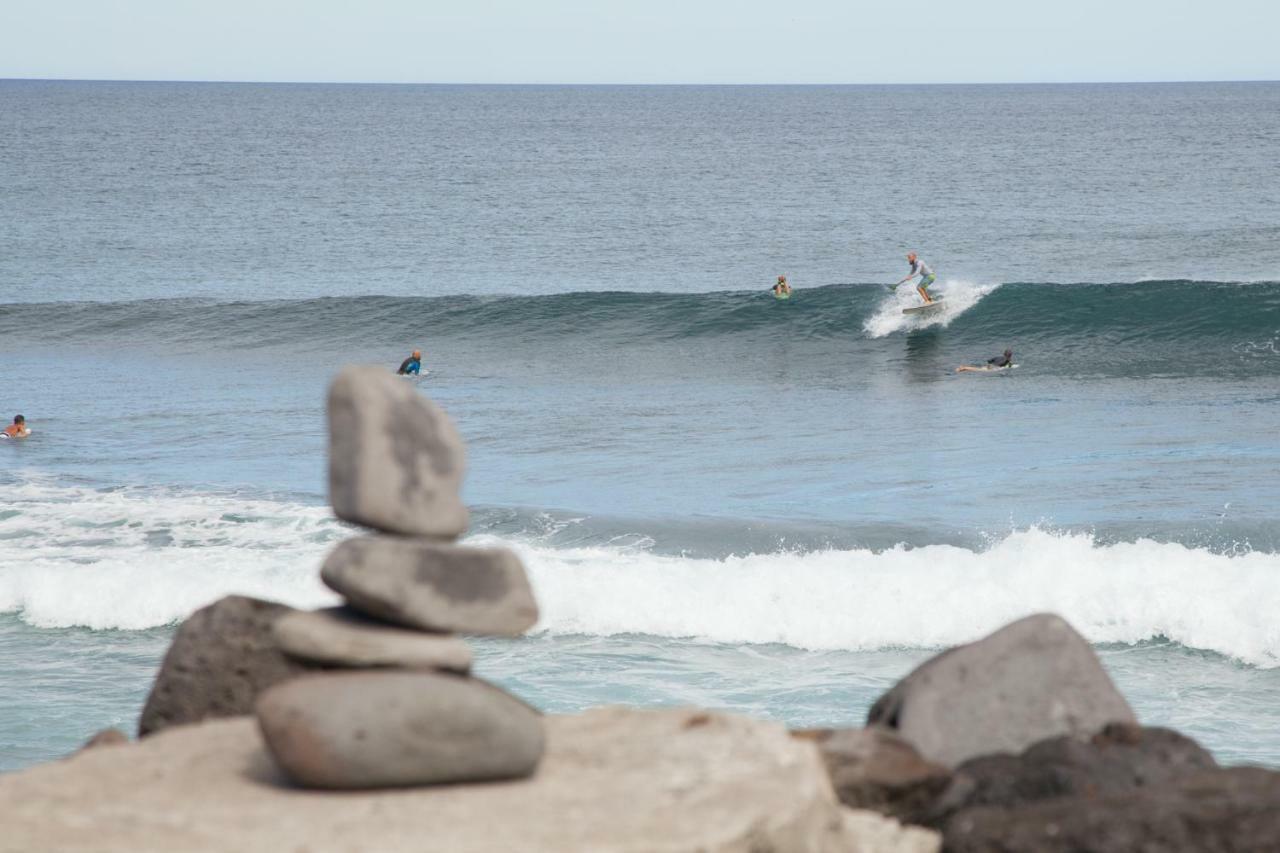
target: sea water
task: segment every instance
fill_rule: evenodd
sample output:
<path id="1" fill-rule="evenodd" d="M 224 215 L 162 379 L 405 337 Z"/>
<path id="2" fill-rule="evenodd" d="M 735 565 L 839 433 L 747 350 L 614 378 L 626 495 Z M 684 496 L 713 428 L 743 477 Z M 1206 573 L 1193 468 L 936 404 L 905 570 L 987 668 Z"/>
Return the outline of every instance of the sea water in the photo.
<path id="1" fill-rule="evenodd" d="M 0 447 L 0 770 L 61 756 L 102 726 L 132 728 L 174 626 L 192 610 L 231 592 L 320 607 L 336 600 L 316 576 L 325 552 L 352 531 L 326 510 L 324 389 L 344 363 L 395 364 L 418 347 L 430 372 L 417 386 L 451 413 L 467 441 L 473 543 L 507 543 L 525 559 L 543 614 L 529 638 L 477 640 L 477 670 L 551 712 L 607 703 L 694 704 L 758 714 L 799 726 L 859 724 L 880 692 L 929 655 L 1034 611 L 1060 612 L 1088 637 L 1144 722 L 1179 727 L 1228 760 L 1280 765 L 1280 228 L 1280 84 L 890 87 L 470 87 L 243 85 L 5 81 L 0 94 L 0 415 L 26 414 L 34 435 Z M 904 318 L 914 289 L 889 290 L 913 248 L 938 272 L 944 311 Z M 1020 368 L 1000 374 L 955 374 L 1010 347 Z M 780 273 L 797 288 L 786 303 L 767 292 Z"/>

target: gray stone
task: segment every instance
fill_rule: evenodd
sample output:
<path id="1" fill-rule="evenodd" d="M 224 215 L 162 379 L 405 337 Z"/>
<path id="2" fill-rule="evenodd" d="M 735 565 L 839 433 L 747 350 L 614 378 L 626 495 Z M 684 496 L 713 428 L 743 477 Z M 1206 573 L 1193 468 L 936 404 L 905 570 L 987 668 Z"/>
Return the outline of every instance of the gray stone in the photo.
<path id="1" fill-rule="evenodd" d="M 455 426 L 442 411 L 417 391 L 414 385 L 379 367 L 349 367 L 340 372 L 331 384 L 328 397 L 329 443 L 329 488 L 332 507 L 339 518 L 376 529 L 403 534 L 453 538 L 466 531 L 468 513 L 458 494 L 465 467 L 465 450 Z"/>
<path id="2" fill-rule="evenodd" d="M 993 850 L 1014 853 L 1124 853 L 1147 851 L 1163 853 L 1249 853 L 1272 853 L 1280 848 L 1280 773 L 1250 766 L 1198 771 L 1154 787 L 1140 787 L 1117 793 L 1088 792 L 1009 807 L 987 806 L 963 810 L 946 822 L 945 848 L 956 853 L 988 853 Z"/>
<path id="3" fill-rule="evenodd" d="M 285 656 L 275 641 L 271 626 L 277 618 L 291 609 L 283 605 L 243 596 L 228 596 L 195 612 L 178 628 L 142 711 L 138 735 L 145 736 L 170 726 L 191 723 L 210 718 L 250 714 L 255 700 L 263 689 L 314 668 Z"/>
<path id="4" fill-rule="evenodd" d="M 888 730 L 873 728 L 810 730 L 793 732 L 794 736 L 813 740 L 817 745 L 837 796 L 843 804 L 852 808 L 869 809 L 891 816 L 908 823 L 920 823 L 951 780 L 951 771 L 941 765 L 924 760 L 909 742 Z"/>
<path id="5" fill-rule="evenodd" d="M 544 738 L 540 714 L 525 703 L 484 682 L 453 674 L 395 670 L 331 673 L 292 680 L 262 694 L 255 709 L 266 742 L 280 767 L 296 782 L 309 788 L 359 789 L 523 778 L 533 772 L 544 751 Z"/>
<path id="6" fill-rule="evenodd" d="M 1061 735 L 1087 738 L 1111 722 L 1137 723 L 1131 708 L 1112 683 L 1087 641 L 1059 616 L 1042 613 L 1016 621 L 980 641 L 948 650 L 921 665 L 872 705 L 867 722 L 893 729 L 912 742 L 924 757 L 951 767 L 975 756 L 1001 752 L 1016 753 L 1041 740 Z"/>
<path id="7" fill-rule="evenodd" d="M 569 853 L 644 853 L 686 851 L 716 853 L 935 853 L 940 841 L 936 832 L 904 827 L 877 814 L 838 806 L 814 745 L 791 738 L 779 724 L 737 716 L 672 709 L 650 710 L 607 708 L 576 715 L 546 717 L 547 752 L 535 776 L 520 781 L 389 790 L 300 792 L 287 786 L 264 750 L 255 721 L 243 717 L 175 728 L 133 744 L 82 753 L 67 760 L 0 775 L 0 850 L 114 853 L 145 851 L 276 853 L 283 851 L 373 851 Z"/>
<path id="8" fill-rule="evenodd" d="M 371 667 L 390 666 L 441 669 L 465 673 L 471 668 L 472 654 L 466 643 L 452 635 L 428 633 L 390 626 L 366 618 L 345 606 L 317 611 L 296 611 L 283 615 L 273 624 L 276 641 L 286 654 L 305 661 L 347 667 Z"/>
<path id="9" fill-rule="evenodd" d="M 470 548 L 418 538 L 366 535 L 341 542 L 327 558 L 320 573 L 324 583 L 345 597 L 352 607 L 374 618 L 424 630 L 476 634 L 518 635 L 536 623 L 539 612 L 523 568 L 516 554 L 501 548 Z"/>

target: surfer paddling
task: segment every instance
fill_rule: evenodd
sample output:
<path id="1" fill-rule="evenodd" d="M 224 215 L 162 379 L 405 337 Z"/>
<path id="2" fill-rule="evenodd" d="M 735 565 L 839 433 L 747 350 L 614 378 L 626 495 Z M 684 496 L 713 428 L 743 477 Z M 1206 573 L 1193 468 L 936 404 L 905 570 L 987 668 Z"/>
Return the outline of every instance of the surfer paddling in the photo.
<path id="1" fill-rule="evenodd" d="M 397 375 L 419 375 L 421 367 L 421 352 L 418 350 L 414 350 L 409 357 L 404 360 L 397 371 Z"/>
<path id="2" fill-rule="evenodd" d="M 1008 368 L 1013 367 L 1013 353 L 1011 349 L 1006 349 L 1002 355 L 988 359 L 986 365 L 963 365 L 956 368 L 956 372 L 983 372 Z"/>
<path id="3" fill-rule="evenodd" d="M 772 289 L 776 298 L 787 298 L 791 296 L 792 289 L 787 280 L 785 275 L 779 275 L 776 283 Z"/>
<path id="4" fill-rule="evenodd" d="M 11 438 L 27 438 L 30 434 L 30 430 L 26 425 L 26 421 L 24 416 L 20 414 L 14 417 L 12 424 L 4 428 L 0 433 L 0 438 L 10 439 Z"/>
<path id="5" fill-rule="evenodd" d="M 936 281 L 936 277 L 931 268 L 920 259 L 915 252 L 909 252 L 906 256 L 910 266 L 909 274 L 890 288 L 893 292 L 902 284 L 918 276 L 921 280 L 916 287 L 917 291 L 927 305 L 935 301 L 926 290 Z"/>

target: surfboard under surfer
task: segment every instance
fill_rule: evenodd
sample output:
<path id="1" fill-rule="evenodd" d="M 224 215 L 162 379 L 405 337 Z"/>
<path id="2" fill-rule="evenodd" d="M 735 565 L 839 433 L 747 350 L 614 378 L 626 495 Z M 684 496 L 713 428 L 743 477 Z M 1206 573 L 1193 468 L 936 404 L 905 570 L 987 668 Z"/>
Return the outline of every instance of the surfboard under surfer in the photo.
<path id="1" fill-rule="evenodd" d="M 906 256 L 910 266 L 909 274 L 891 287 L 891 291 L 896 291 L 897 287 L 918 276 L 922 278 L 915 288 L 926 304 L 932 304 L 935 300 L 928 294 L 927 290 L 936 280 L 936 276 L 928 265 L 920 259 L 915 252 L 909 252 Z"/>
<path id="2" fill-rule="evenodd" d="M 987 359 L 986 365 L 963 365 L 956 368 L 956 372 L 990 371 L 991 370 L 1007 368 L 1013 366 L 1013 353 L 1011 349 L 1006 349 L 1002 355 Z"/>

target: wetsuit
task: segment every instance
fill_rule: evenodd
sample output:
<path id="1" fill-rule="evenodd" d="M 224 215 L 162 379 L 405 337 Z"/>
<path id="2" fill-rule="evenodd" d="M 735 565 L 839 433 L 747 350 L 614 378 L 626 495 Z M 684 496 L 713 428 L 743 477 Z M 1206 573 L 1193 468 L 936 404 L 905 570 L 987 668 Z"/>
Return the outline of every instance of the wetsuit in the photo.
<path id="1" fill-rule="evenodd" d="M 1001 368 L 1009 366 L 1012 362 L 1012 354 L 1002 355 L 988 359 L 987 364 L 993 367 Z"/>
<path id="2" fill-rule="evenodd" d="M 421 365 L 420 360 L 416 359 L 411 356 L 403 361 L 397 372 L 398 375 L 406 375 L 410 374 L 415 375 L 419 374 Z"/>

